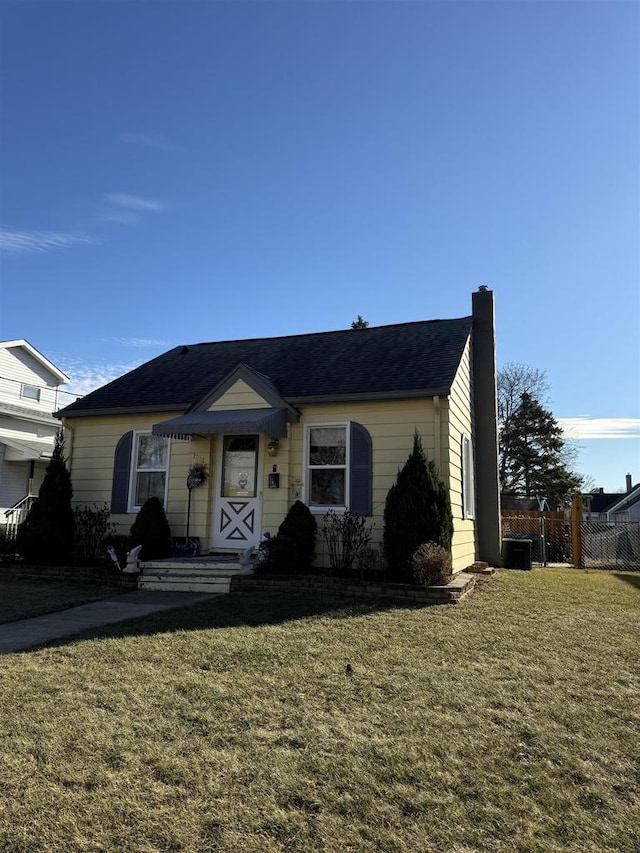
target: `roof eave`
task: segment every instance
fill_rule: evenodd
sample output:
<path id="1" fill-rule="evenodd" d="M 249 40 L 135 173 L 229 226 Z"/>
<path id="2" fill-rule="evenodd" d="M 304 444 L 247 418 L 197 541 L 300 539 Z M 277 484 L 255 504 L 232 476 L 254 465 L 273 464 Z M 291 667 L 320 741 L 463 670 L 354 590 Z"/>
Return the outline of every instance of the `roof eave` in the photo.
<path id="1" fill-rule="evenodd" d="M 607 514 L 623 511 L 637 502 L 640 498 L 640 485 L 633 488 L 631 491 L 624 495 L 617 501 L 608 506 L 606 509 Z"/>
<path id="2" fill-rule="evenodd" d="M 364 392 L 343 394 L 295 396 L 283 398 L 284 402 L 292 406 L 319 404 L 416 399 L 425 399 L 438 396 L 443 397 L 449 396 L 450 386 L 434 388 L 378 392 Z M 53 413 L 54 417 L 60 419 L 67 418 L 149 414 L 161 412 L 187 411 L 197 404 L 185 401 L 170 405 L 153 405 L 133 407 L 119 407 L 99 408 L 74 411 L 63 409 Z"/>
<path id="3" fill-rule="evenodd" d="M 439 387 L 441 388 L 414 389 L 394 391 L 349 393 L 340 395 L 333 394 L 329 395 L 314 395 L 286 397 L 287 401 L 294 406 L 301 406 L 307 404 L 332 403 L 358 402 L 431 398 L 436 396 L 445 397 L 450 394 L 450 387 Z"/>
<path id="4" fill-rule="evenodd" d="M 53 417 L 60 419 L 82 417 L 96 417 L 122 415 L 128 415 L 151 414 L 161 412 L 167 412 L 186 411 L 192 403 L 181 402 L 169 405 L 154 405 L 131 407 L 116 407 L 98 408 L 75 411 L 66 409 L 59 410 L 53 413 Z"/>

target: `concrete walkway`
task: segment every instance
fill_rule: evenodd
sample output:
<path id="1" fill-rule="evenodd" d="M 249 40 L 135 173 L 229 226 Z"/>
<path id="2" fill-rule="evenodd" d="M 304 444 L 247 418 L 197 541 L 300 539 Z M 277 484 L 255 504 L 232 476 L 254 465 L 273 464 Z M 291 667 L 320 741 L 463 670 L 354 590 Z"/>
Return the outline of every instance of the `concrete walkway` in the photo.
<path id="1" fill-rule="evenodd" d="M 62 611 L 0 625 L 0 654 L 6 654 L 42 645 L 51 641 L 75 636 L 99 627 L 197 603 L 217 596 L 209 594 L 178 592 L 149 592 L 142 590 L 136 590 L 90 603 L 73 607 Z"/>

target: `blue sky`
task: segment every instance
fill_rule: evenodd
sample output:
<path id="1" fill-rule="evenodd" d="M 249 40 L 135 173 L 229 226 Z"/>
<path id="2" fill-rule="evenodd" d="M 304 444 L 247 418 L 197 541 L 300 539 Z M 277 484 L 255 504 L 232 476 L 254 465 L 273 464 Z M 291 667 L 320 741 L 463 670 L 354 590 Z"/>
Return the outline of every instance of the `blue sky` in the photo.
<path id="1" fill-rule="evenodd" d="M 25 338 L 72 376 L 77 391 L 85 391 L 179 343 L 346 328 L 359 312 L 373 325 L 469 314 L 472 290 L 485 283 L 495 291 L 499 364 L 521 362 L 546 371 L 551 387 L 550 408 L 579 442 L 578 469 L 609 490 L 622 489 L 626 472 L 640 479 L 640 5 L 633 2 L 170 2 L 5 2 L 1 3 L 0 339 Z"/>

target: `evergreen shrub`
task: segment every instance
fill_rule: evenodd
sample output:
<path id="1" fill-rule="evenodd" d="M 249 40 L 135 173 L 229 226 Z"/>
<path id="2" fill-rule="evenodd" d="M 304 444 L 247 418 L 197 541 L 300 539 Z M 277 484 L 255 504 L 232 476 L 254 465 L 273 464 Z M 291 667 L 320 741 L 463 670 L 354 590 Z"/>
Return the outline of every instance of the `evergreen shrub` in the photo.
<path id="1" fill-rule="evenodd" d="M 142 549 L 139 556 L 141 560 L 152 560 L 170 556 L 172 548 L 170 527 L 161 501 L 156 497 L 150 497 L 141 507 L 130 530 L 135 545 L 141 545 Z"/>
<path id="2" fill-rule="evenodd" d="M 25 520 L 19 529 L 16 539 L 16 549 L 27 563 L 46 565 L 68 565 L 72 561 L 74 544 L 74 517 L 71 503 L 73 492 L 70 476 L 64 457 L 64 437 L 60 430 L 55 438 L 54 449 L 38 494 Z"/>
<path id="3" fill-rule="evenodd" d="M 272 573 L 301 574 L 309 571 L 312 565 L 315 551 L 315 543 L 317 531 L 317 524 L 315 518 L 306 505 L 298 500 L 292 505 L 280 526 L 276 536 L 263 543 L 267 558 L 260 564 L 260 570 Z"/>
<path id="4" fill-rule="evenodd" d="M 434 462 L 426 457 L 419 433 L 415 431 L 412 451 L 387 495 L 384 511 L 383 549 L 388 565 L 389 578 L 399 582 L 412 582 L 413 575 L 412 556 L 422 543 L 433 542 L 450 551 L 453 533 L 453 520 L 448 489 L 437 473 Z"/>

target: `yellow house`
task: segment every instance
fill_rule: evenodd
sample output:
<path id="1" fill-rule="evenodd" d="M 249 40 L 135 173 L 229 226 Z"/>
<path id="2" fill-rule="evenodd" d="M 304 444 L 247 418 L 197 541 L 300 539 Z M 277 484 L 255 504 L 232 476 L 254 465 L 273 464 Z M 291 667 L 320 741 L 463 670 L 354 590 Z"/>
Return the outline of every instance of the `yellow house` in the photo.
<path id="1" fill-rule="evenodd" d="M 189 517 L 189 535 L 199 538 L 201 552 L 238 552 L 257 545 L 265 531 L 275 534 L 290 505 L 299 498 L 321 519 L 329 509 L 354 511 L 366 516 L 373 526 L 374 541 L 381 541 L 385 498 L 412 447 L 415 430 L 421 434 L 424 449 L 449 488 L 454 518 L 453 565 L 458 572 L 477 560 L 500 564 L 500 530 L 497 445 L 494 310 L 492 292 L 483 286 L 472 297 L 472 316 L 284 337 L 205 343 L 177 347 L 57 412 L 65 429 L 76 504 L 110 503 L 113 519 L 126 534 L 145 500 L 153 495 L 162 499 L 173 535 L 184 536 L 188 509 L 187 471 L 195 461 L 205 462 L 211 475 L 207 484 L 193 489 Z"/>

